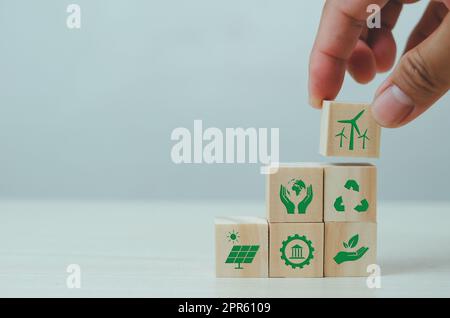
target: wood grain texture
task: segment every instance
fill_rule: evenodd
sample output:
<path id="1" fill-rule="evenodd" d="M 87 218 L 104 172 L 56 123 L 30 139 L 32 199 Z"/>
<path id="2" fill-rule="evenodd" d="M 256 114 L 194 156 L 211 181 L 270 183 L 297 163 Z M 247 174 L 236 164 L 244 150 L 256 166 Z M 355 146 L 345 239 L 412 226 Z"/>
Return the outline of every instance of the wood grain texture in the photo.
<path id="1" fill-rule="evenodd" d="M 324 273 L 326 277 L 349 277 L 368 276 L 367 270 L 367 266 L 371 264 L 376 264 L 377 246 L 377 223 L 357 223 L 331 222 L 325 224 L 325 244 L 324 267 Z M 340 253 L 353 253 L 364 248 L 368 248 L 366 252 L 360 258 L 355 260 L 351 254 L 337 255 Z M 358 235 L 357 243 L 353 246 L 348 244 L 351 239 L 356 235 Z M 347 244 L 345 247 L 343 243 Z"/>
<path id="2" fill-rule="evenodd" d="M 323 222 L 323 165 L 314 163 L 301 163 L 297 164 L 283 164 L 279 166 L 276 173 L 268 174 L 266 184 L 266 208 L 268 221 L 272 223 L 281 222 L 303 222 L 307 223 L 318 222 Z M 287 208 L 280 198 L 281 186 L 284 186 L 288 194 L 294 205 L 294 211 L 289 214 Z M 312 189 L 312 199 L 303 214 L 299 212 L 298 203 L 303 200 L 307 194 L 309 185 Z M 298 195 L 292 187 L 294 178 L 303 181 L 306 188 L 301 189 Z"/>
<path id="3" fill-rule="evenodd" d="M 270 238 L 269 257 L 269 277 L 323 277 L 323 259 L 324 237 L 324 223 L 269 223 Z M 314 250 L 312 253 L 313 257 L 310 261 L 310 265 L 304 265 L 303 268 L 293 267 L 286 263 L 286 259 L 283 259 L 281 250 L 283 247 L 283 242 L 289 241 L 289 237 L 292 237 L 296 235 L 303 236 L 310 241 Z M 295 263 L 300 261 L 290 259 L 292 258 L 292 248 L 296 245 L 300 245 L 303 251 L 303 257 L 307 258 L 309 253 L 308 248 L 304 243 L 298 240 L 294 240 L 286 246 L 285 255 L 290 261 Z"/>
<path id="4" fill-rule="evenodd" d="M 344 103 L 332 101 L 324 101 L 322 110 L 320 134 L 320 154 L 327 156 L 354 157 L 379 157 L 380 149 L 380 137 L 381 131 L 380 127 L 372 117 L 369 105 L 365 104 L 360 104 Z M 337 121 L 354 119 L 362 110 L 363 112 L 356 121 L 359 131 L 352 129 L 351 123 L 341 123 Z M 343 134 L 342 143 L 339 134 Z M 365 134 L 369 139 L 361 136 Z M 350 144 L 353 139 L 353 145 Z"/>
<path id="5" fill-rule="evenodd" d="M 331 164 L 324 167 L 324 218 L 325 222 L 376 222 L 377 212 L 377 171 L 376 166 L 369 164 Z M 342 198 L 341 205 L 344 211 L 336 208 L 338 198 Z M 364 205 L 367 201 L 367 208 L 364 210 Z M 351 179 L 357 183 L 352 183 Z"/>
<path id="6" fill-rule="evenodd" d="M 215 223 L 216 277 L 268 277 L 268 224 L 266 219 L 257 217 L 224 217 L 215 219 Z M 257 246 L 259 247 L 251 263 L 245 263 L 245 261 L 239 265 L 235 263 L 226 263 L 227 258 L 232 250 L 234 246 L 246 246 Z M 235 238 L 230 237 L 234 232 Z M 236 269 L 238 266 L 243 268 Z"/>

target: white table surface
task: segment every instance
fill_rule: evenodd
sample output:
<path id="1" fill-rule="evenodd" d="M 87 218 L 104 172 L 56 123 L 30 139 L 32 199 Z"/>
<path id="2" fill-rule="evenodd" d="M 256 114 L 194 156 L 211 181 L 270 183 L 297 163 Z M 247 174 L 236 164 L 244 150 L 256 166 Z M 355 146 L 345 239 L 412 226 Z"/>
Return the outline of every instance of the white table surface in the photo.
<path id="1" fill-rule="evenodd" d="M 216 279 L 214 271 L 214 215 L 265 215 L 264 202 L 177 202 L 67 202 L 33 201 L 22 202 L 2 201 L 0 205 L 0 296 L 7 297 L 206 297 L 328 297 L 336 296 L 377 297 L 450 297 L 450 203 L 414 202 L 380 203 L 378 211 L 378 259 L 382 272 L 381 289 L 367 289 L 365 278 L 263 279 Z M 66 269 L 69 264 L 78 264 L 81 268 L 81 289 L 68 289 L 66 285 Z"/>

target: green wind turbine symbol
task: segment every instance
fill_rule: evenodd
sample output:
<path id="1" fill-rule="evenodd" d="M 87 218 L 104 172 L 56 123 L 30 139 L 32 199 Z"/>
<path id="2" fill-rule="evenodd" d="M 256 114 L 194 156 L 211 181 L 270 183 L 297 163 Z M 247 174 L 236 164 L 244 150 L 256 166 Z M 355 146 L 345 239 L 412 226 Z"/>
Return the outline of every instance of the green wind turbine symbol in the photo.
<path id="1" fill-rule="evenodd" d="M 349 150 L 354 150 L 354 135 L 355 129 L 359 136 L 361 135 L 361 134 L 358 126 L 356 122 L 361 117 L 365 110 L 363 110 L 357 114 L 353 119 L 345 120 L 339 120 L 336 122 L 340 123 L 349 124 L 351 125 L 350 138 L 349 146 Z"/>
<path id="2" fill-rule="evenodd" d="M 345 128 L 346 127 L 344 127 L 341 132 L 335 135 L 335 137 L 340 137 L 340 148 L 344 147 L 343 146 L 343 139 L 347 139 L 347 135 L 346 137 L 344 133 Z"/>
<path id="3" fill-rule="evenodd" d="M 362 137 L 362 148 L 365 149 L 366 144 L 366 140 L 371 140 L 367 137 L 367 133 L 368 129 L 366 129 L 363 134 L 358 137 L 358 139 L 361 139 Z"/>

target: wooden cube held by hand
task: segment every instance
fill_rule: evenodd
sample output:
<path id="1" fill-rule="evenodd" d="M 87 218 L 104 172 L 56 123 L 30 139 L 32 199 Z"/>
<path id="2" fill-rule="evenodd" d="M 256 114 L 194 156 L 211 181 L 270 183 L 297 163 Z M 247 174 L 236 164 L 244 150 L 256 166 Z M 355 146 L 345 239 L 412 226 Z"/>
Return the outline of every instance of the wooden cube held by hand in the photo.
<path id="1" fill-rule="evenodd" d="M 323 104 L 321 119 L 320 144 L 320 153 L 325 156 L 356 157 L 379 157 L 380 147 L 380 139 L 381 129 L 372 116 L 369 105 L 363 104 L 342 103 L 333 101 L 324 101 Z"/>

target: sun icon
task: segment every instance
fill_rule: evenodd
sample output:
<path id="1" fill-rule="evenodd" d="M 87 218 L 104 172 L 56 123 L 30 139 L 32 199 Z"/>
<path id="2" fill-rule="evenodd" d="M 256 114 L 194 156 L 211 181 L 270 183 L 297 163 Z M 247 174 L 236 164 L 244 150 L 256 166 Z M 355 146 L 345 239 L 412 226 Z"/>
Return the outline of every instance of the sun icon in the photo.
<path id="1" fill-rule="evenodd" d="M 228 232 L 227 236 L 228 242 L 232 242 L 234 244 L 239 242 L 239 238 L 240 238 L 239 234 L 240 233 L 234 230 L 230 231 L 232 232 Z"/>

